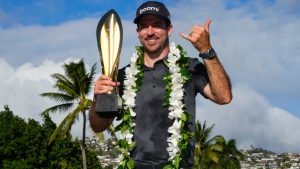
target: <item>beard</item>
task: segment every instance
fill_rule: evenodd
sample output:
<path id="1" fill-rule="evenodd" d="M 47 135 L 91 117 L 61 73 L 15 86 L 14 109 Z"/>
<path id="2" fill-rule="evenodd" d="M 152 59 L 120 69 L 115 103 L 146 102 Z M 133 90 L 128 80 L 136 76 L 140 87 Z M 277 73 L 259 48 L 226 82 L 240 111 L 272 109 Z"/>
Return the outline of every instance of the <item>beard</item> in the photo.
<path id="1" fill-rule="evenodd" d="M 148 54 L 149 57 L 154 58 L 159 57 L 160 55 L 169 44 L 169 40 L 167 37 L 166 39 L 162 41 L 162 39 L 155 37 L 148 37 L 143 40 L 140 40 L 141 43 L 144 48 L 144 52 Z"/>

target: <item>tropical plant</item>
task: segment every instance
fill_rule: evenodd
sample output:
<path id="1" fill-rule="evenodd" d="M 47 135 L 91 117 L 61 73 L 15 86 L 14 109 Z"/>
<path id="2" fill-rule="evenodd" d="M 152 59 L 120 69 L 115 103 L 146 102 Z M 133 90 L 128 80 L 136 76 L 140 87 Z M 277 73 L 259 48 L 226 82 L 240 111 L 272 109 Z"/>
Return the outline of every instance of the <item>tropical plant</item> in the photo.
<path id="1" fill-rule="evenodd" d="M 83 168 L 86 169 L 86 147 L 85 143 L 86 121 L 86 112 L 92 104 L 92 100 L 88 99 L 87 97 L 91 90 L 92 86 L 93 78 L 95 74 L 96 64 L 94 64 L 89 72 L 87 72 L 85 65 L 82 59 L 77 63 L 73 62 L 63 65 L 64 70 L 64 74 L 56 73 L 51 76 L 55 80 L 54 88 L 58 90 L 55 92 L 48 92 L 40 94 L 43 97 L 47 97 L 53 100 L 58 102 L 59 104 L 46 109 L 42 114 L 57 112 L 57 111 L 66 112 L 72 108 L 73 109 L 64 119 L 59 125 L 53 133 L 50 138 L 49 143 L 50 144 L 55 140 L 57 136 L 65 136 L 70 131 L 71 127 L 74 123 L 75 119 L 78 119 L 79 114 L 81 113 L 83 118 L 82 148 Z"/>
<path id="2" fill-rule="evenodd" d="M 242 153 L 237 149 L 235 140 L 234 139 L 230 139 L 227 143 L 223 136 L 218 136 L 216 139 L 216 143 L 214 143 L 223 147 L 223 151 L 219 154 L 219 159 L 220 159 L 218 164 L 219 168 L 230 169 L 241 169 L 240 160 L 243 160 L 244 157 Z"/>
<path id="3" fill-rule="evenodd" d="M 217 163 L 219 159 L 218 156 L 217 151 L 222 151 L 222 147 L 213 144 L 215 140 L 216 136 L 215 137 L 211 137 L 211 133 L 214 126 L 214 125 L 207 127 L 206 122 L 205 120 L 202 126 L 199 121 L 197 121 L 195 126 L 194 137 L 195 141 L 194 158 L 194 167 L 195 169 L 204 168 L 209 168 L 213 163 L 213 162 Z"/>
<path id="4" fill-rule="evenodd" d="M 0 110 L 0 169 L 13 169 L 20 168 L 24 169 L 31 168 L 41 168 L 45 169 L 62 168 L 67 168 L 78 169 L 82 168 L 82 157 L 79 140 L 73 140 L 68 133 L 66 138 L 59 137 L 50 145 L 47 144 L 51 135 L 56 128 L 56 124 L 53 122 L 48 114 L 43 115 L 43 125 L 32 119 L 27 119 L 25 120 L 17 116 L 10 110 L 8 106 L 4 106 L 4 111 Z M 87 153 L 89 157 L 87 163 L 90 168 L 100 169 L 101 167 L 95 153 L 91 151 L 87 150 Z"/>
<path id="5" fill-rule="evenodd" d="M 194 135 L 195 140 L 194 163 L 194 169 L 241 169 L 240 162 L 243 158 L 243 154 L 237 149 L 235 144 L 235 140 L 232 139 L 227 142 L 223 136 L 219 135 L 212 137 L 210 136 L 214 125 L 207 127 L 205 120 L 202 126 L 201 123 L 197 121 L 195 130 Z"/>

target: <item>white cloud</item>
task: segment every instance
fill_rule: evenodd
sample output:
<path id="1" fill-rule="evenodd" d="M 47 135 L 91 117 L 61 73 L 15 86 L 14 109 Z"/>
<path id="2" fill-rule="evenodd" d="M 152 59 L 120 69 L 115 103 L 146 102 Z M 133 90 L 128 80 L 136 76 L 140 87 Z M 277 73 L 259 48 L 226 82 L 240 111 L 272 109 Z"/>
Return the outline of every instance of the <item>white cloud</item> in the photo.
<path id="1" fill-rule="evenodd" d="M 37 26 L 17 27 L 9 29 L 0 29 L 1 42 L 0 51 L 0 80 L 4 82 L 0 84 L 0 91 L 3 97 L 0 98 L 0 106 L 7 105 L 16 113 L 23 118 L 32 118 L 41 121 L 40 113 L 45 109 L 53 105 L 55 103 L 39 96 L 40 92 L 53 91 L 52 84 L 51 74 L 62 71 L 62 64 L 74 59 L 75 58 L 84 58 L 86 64 L 91 65 L 97 62 L 98 66 L 97 72 L 100 72 L 99 56 L 97 47 L 96 36 L 96 28 L 98 23 L 98 19 L 84 19 L 76 21 L 68 22 L 61 25 L 47 27 L 45 26 Z M 124 34 L 124 38 L 122 54 L 120 66 L 126 65 L 134 50 L 134 46 L 138 44 L 138 40 L 131 38 L 136 35 L 135 30 L 135 25 L 130 21 L 123 21 L 124 32 L 131 32 Z M 81 138 L 82 126 L 81 116 L 78 121 L 72 129 L 72 133 Z M 56 123 L 61 122 L 65 114 L 55 114 L 51 116 Z M 89 135 L 92 133 L 89 128 Z M 71 59 L 67 58 L 74 57 Z"/>
<path id="2" fill-rule="evenodd" d="M 36 26 L 17 27 L 9 29 L 0 29 L 0 57 L 6 58 L 6 61 L 14 66 L 19 66 L 27 62 L 37 65 L 41 64 L 44 60 L 49 59 L 58 62 L 69 57 L 80 58 L 84 58 L 86 62 L 90 64 L 98 63 L 99 67 L 99 56 L 96 38 L 96 29 L 99 19 L 83 19 L 64 23 L 64 24 L 52 26 Z M 131 21 L 123 21 L 124 37 L 121 58 L 122 60 L 121 65 L 126 64 L 134 50 L 134 46 L 138 44 L 138 39 L 131 37 L 136 37 L 135 26 Z"/>
<path id="3" fill-rule="evenodd" d="M 188 6 L 183 2 L 172 8 L 171 11 L 175 30 L 172 36 L 172 39 L 183 46 L 187 50 L 189 55 L 197 57 L 197 52 L 192 45 L 178 35 L 178 32 L 184 32 L 188 33 L 193 25 L 197 23 L 203 25 L 206 19 L 211 18 L 213 22 L 210 26 L 212 44 L 218 53 L 219 57 L 230 76 L 233 83 L 244 82 L 266 97 L 272 103 L 274 103 L 281 107 L 289 108 L 290 113 L 296 114 L 300 118 L 299 114 L 296 109 L 286 105 L 293 103 L 297 103 L 300 99 L 300 79 L 299 81 L 300 73 L 299 67 L 300 61 L 300 33 L 298 29 L 300 27 L 299 12 L 299 2 L 294 0 L 284 1 L 275 1 L 272 3 L 262 3 L 262 1 L 249 1 L 235 8 L 227 9 L 223 6 L 224 1 L 205 1 L 198 0 L 190 2 Z"/>
<path id="4" fill-rule="evenodd" d="M 224 7 L 221 1 L 206 2 L 200 1 L 194 1 L 189 5 L 184 5 L 180 4 L 171 10 L 174 14 L 175 24 L 175 32 L 173 35 L 177 41 L 183 44 L 188 50 L 193 57 L 198 54 L 193 51 L 191 45 L 189 45 L 176 34 L 181 31 L 189 32 L 190 27 L 197 23 L 203 25 L 206 19 L 211 18 L 213 21 L 210 27 L 211 31 L 211 40 L 213 45 L 217 51 L 221 60 L 235 82 L 243 81 L 249 84 L 265 94 L 271 95 L 276 92 L 280 95 L 300 96 L 299 79 L 300 73 L 299 69 L 300 59 L 299 55 L 300 51 L 300 37 L 299 26 L 300 28 L 299 11 L 292 10 L 299 7 L 299 1 L 293 0 L 286 1 L 275 1 L 275 3 L 262 3 L 262 1 L 250 1 L 238 8 L 234 8 L 229 10 Z"/>
<path id="5" fill-rule="evenodd" d="M 1 39 L 0 41 L 2 45 L 0 46 L 1 56 L 7 59 L 7 61 L 15 66 L 18 66 L 28 61 L 34 64 L 41 64 L 44 60 L 49 59 L 57 61 L 63 60 L 69 57 L 83 57 L 90 58 L 89 62 L 90 61 L 96 62 L 97 58 L 97 53 L 95 33 L 95 29 L 96 19 L 84 19 L 84 20 L 69 22 L 60 25 L 45 27 L 47 26 L 37 26 L 17 27 L 9 29 L 0 29 L 0 33 Z"/>
<path id="6" fill-rule="evenodd" d="M 46 60 L 38 66 L 34 66 L 30 63 L 26 63 L 16 68 L 14 68 L 10 65 L 2 58 L 0 58 L 0 91 L 1 95 L 0 100 L 0 109 L 3 110 L 3 105 L 8 105 L 13 112 L 17 115 L 25 119 L 31 118 L 36 120 L 42 123 L 42 119 L 40 113 L 47 108 L 57 103 L 51 101 L 47 98 L 39 96 L 42 93 L 51 91 L 55 91 L 52 86 L 54 82 L 51 78 L 51 74 L 56 73 L 63 73 L 62 66 L 65 63 L 78 60 L 70 58 L 65 60 L 64 62 L 57 62 Z M 82 118 L 80 115 L 79 119 L 80 119 L 72 129 L 73 136 L 81 137 L 82 129 Z M 63 119 L 66 115 L 66 113 L 58 113 L 50 115 L 58 125 Z M 87 134 L 90 135 L 91 132 Z M 89 123 L 86 124 L 89 126 Z"/>
<path id="7" fill-rule="evenodd" d="M 42 64 L 37 67 L 33 67 L 31 64 L 27 63 L 21 66 L 16 69 L 7 63 L 4 59 L 0 59 L 0 72 L 4 72 L 0 74 L 0 78 L 3 83 L 0 84 L 1 96 L 0 102 L 2 106 L 6 104 L 14 111 L 18 112 L 21 117 L 40 119 L 39 114 L 43 109 L 47 102 L 38 95 L 43 92 L 51 89 L 52 84 L 50 80 L 50 74 L 57 72 L 61 69 L 58 64 L 51 61 L 46 61 Z"/>
<path id="8" fill-rule="evenodd" d="M 197 119 L 202 122 L 206 120 L 209 125 L 215 124 L 214 130 L 214 136 L 218 134 L 223 135 L 228 139 L 236 139 L 239 148 L 249 148 L 250 144 L 256 147 L 261 147 L 272 151 L 281 152 L 299 152 L 300 150 L 299 144 L 300 138 L 300 120 L 293 116 L 288 112 L 270 104 L 263 96 L 247 85 L 243 84 L 237 84 L 233 91 L 234 97 L 231 104 L 224 106 L 220 106 L 207 101 L 202 102 L 202 105 L 199 105 L 197 111 Z"/>

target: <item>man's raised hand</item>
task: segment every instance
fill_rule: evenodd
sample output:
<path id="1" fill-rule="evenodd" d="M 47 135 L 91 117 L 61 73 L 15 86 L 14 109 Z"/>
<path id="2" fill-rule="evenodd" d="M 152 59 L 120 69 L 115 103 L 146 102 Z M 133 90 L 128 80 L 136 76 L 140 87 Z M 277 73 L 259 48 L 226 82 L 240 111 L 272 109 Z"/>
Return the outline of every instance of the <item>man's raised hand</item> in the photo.
<path id="1" fill-rule="evenodd" d="M 202 26 L 198 24 L 196 24 L 192 27 L 190 32 L 188 36 L 187 34 L 181 32 L 180 35 L 181 36 L 192 43 L 195 48 L 200 52 L 205 52 L 211 47 L 210 40 L 209 27 L 212 21 L 213 20 L 209 19 L 205 22 L 204 26 Z"/>

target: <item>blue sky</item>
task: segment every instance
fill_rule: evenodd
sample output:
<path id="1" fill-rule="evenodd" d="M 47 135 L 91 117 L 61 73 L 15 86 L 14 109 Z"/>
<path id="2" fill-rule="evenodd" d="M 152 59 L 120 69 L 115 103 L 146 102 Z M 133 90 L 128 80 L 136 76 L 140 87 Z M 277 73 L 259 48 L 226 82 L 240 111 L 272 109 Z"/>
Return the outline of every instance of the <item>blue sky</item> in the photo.
<path id="1" fill-rule="evenodd" d="M 2 0 L 0 3 L 0 11 L 5 12 L 4 18 L 1 18 L 1 26 L 5 27 L 9 27 L 14 26 L 19 24 L 26 25 L 38 24 L 39 25 L 54 25 L 62 23 L 66 21 L 84 18 L 89 17 L 100 17 L 102 13 L 110 9 L 114 9 L 118 12 L 122 19 L 128 19 L 133 18 L 136 9 L 141 1 L 135 0 L 137 1 L 128 0 L 130 1 L 118 0 L 111 1 L 103 0 L 75 0 L 71 1 L 67 0 L 14 0 L 8 1 Z M 172 5 L 175 1 L 170 1 L 168 4 Z M 160 2 L 167 2 L 166 0 Z"/>
<path id="2" fill-rule="evenodd" d="M 264 147 L 276 151 L 300 151 L 299 143 L 300 139 L 300 105 L 300 56 L 300 0 L 242 0 L 238 1 L 222 0 L 209 1 L 201 0 L 177 0 L 163 1 L 171 12 L 174 29 L 171 40 L 182 45 L 191 57 L 197 57 L 197 52 L 192 45 L 179 36 L 178 32 L 188 32 L 195 23 L 202 24 L 209 18 L 213 20 L 211 27 L 211 41 L 232 80 L 234 98 L 232 104 L 225 106 L 219 106 L 197 96 L 197 119 L 201 121 L 205 120 L 210 124 L 215 124 L 215 134 L 221 134 L 228 138 L 235 138 L 240 148 L 246 148 L 251 145 Z M 115 9 L 119 14 L 122 20 L 124 31 L 124 39 L 121 56 L 121 66 L 127 64 L 135 45 L 139 44 L 135 31 L 135 26 L 132 22 L 137 7 L 144 1 L 106 0 L 0 0 L 0 92 L 4 94 L 0 98 L 0 107 L 7 104 L 22 117 L 40 119 L 39 113 L 52 103 L 39 97 L 40 93 L 52 90 L 50 74 L 62 71 L 61 67 L 63 63 L 84 58 L 88 65 L 99 62 L 95 36 L 95 30 L 100 17 L 110 9 Z M 80 135 L 80 121 L 73 131 L 76 135 Z M 62 115 L 57 114 L 52 117 L 58 122 L 62 119 Z M 98 63 L 98 69 L 100 74 L 100 67 Z"/>
<path id="3" fill-rule="evenodd" d="M 114 9 L 118 12 L 122 19 L 130 19 L 134 17 L 136 9 L 141 2 L 144 2 L 141 0 L 131 0 L 127 1 L 121 0 L 108 1 L 102 0 L 75 0 L 73 1 L 65 0 L 12 0 L 8 1 L 2 0 L 0 3 L 0 11 L 5 14 L 1 19 L 0 17 L 0 22 L 2 27 L 9 27 L 14 26 L 19 24 L 26 25 L 38 24 L 39 25 L 54 25 L 62 23 L 66 21 L 71 20 L 79 19 L 87 17 L 100 17 L 103 12 L 110 9 Z M 249 3 L 249 0 L 226 0 L 223 5 L 228 9 L 239 8 L 245 4 Z M 170 6 L 175 6 L 177 0 L 169 1 L 165 0 L 161 0 L 161 2 L 166 3 Z M 261 2 L 265 4 L 272 5 L 276 0 L 266 0 Z"/>
<path id="4" fill-rule="evenodd" d="M 134 11 L 137 3 L 128 3 L 129 1 L 118 0 L 114 1 L 92 0 L 76 0 L 72 1 L 62 0 L 41 0 L 43 1 L 35 0 L 14 0 L 10 1 L 1 1 L 1 10 L 6 14 L 5 19 L 1 24 L 7 27 L 14 26 L 15 24 L 30 25 L 34 24 L 43 25 L 53 25 L 62 23 L 69 20 L 82 19 L 80 18 L 100 16 L 102 12 L 108 10 L 112 8 L 118 10 L 122 16 L 126 17 L 128 11 Z M 128 15 L 135 14 L 133 13 Z"/>

